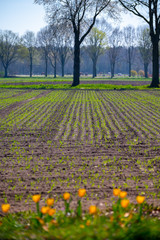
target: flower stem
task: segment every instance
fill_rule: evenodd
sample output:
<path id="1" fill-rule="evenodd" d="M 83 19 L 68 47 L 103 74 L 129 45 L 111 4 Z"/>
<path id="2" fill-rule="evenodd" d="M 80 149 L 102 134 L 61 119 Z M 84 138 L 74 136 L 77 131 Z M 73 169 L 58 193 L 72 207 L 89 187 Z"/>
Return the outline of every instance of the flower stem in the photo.
<path id="1" fill-rule="evenodd" d="M 140 204 L 139 208 L 139 212 L 138 221 L 141 221 L 142 211 L 142 204 Z"/>
<path id="2" fill-rule="evenodd" d="M 66 214 L 70 212 L 69 205 L 70 205 L 69 202 L 68 203 L 65 199 L 65 215 L 68 215 Z"/>
<path id="3" fill-rule="evenodd" d="M 77 214 L 77 217 L 81 217 L 82 213 L 82 211 L 81 200 L 78 200 Z"/>
<path id="4" fill-rule="evenodd" d="M 38 216 L 40 212 L 39 209 L 39 202 L 37 202 L 36 204 L 37 212 Z"/>

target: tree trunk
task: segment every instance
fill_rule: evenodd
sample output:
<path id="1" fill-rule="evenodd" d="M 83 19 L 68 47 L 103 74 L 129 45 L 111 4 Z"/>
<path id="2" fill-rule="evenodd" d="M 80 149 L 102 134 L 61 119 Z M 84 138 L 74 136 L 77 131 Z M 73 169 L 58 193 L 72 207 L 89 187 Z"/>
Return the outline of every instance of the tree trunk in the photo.
<path id="1" fill-rule="evenodd" d="M 148 78 L 148 63 L 144 63 L 144 68 L 145 78 Z"/>
<path id="2" fill-rule="evenodd" d="M 129 77 L 131 77 L 131 62 L 129 62 Z"/>
<path id="3" fill-rule="evenodd" d="M 129 68 L 129 77 L 131 77 L 131 50 L 129 46 L 128 52 L 128 56 Z"/>
<path id="4" fill-rule="evenodd" d="M 48 58 L 49 57 L 45 56 L 45 77 L 47 77 L 48 73 Z"/>
<path id="5" fill-rule="evenodd" d="M 64 60 L 62 56 L 61 58 L 61 65 L 62 77 L 64 77 Z"/>
<path id="6" fill-rule="evenodd" d="M 4 69 L 5 69 L 5 73 L 4 77 L 7 78 L 8 76 L 8 66 L 5 66 Z"/>
<path id="7" fill-rule="evenodd" d="M 54 59 L 54 78 L 56 78 L 56 71 L 57 65 L 56 67 L 57 63 L 56 56 Z"/>
<path id="8" fill-rule="evenodd" d="M 111 78 L 115 77 L 114 76 L 114 72 L 115 64 L 113 61 L 111 64 Z"/>
<path id="9" fill-rule="evenodd" d="M 97 71 L 96 67 L 97 63 L 96 59 L 91 60 L 93 61 L 93 77 L 94 79 L 97 75 Z"/>
<path id="10" fill-rule="evenodd" d="M 159 41 L 159 37 L 157 36 L 151 36 L 153 50 L 152 51 L 152 60 L 153 58 L 152 63 L 152 81 L 150 85 L 150 87 L 155 87 L 155 88 L 159 87 L 159 49 L 158 45 Z"/>
<path id="11" fill-rule="evenodd" d="M 30 55 L 30 77 L 32 77 L 32 57 Z"/>
<path id="12" fill-rule="evenodd" d="M 73 76 L 73 81 L 72 86 L 76 86 L 80 84 L 80 49 L 79 34 L 77 33 L 75 33 L 75 37 L 74 50 L 74 61 Z"/>

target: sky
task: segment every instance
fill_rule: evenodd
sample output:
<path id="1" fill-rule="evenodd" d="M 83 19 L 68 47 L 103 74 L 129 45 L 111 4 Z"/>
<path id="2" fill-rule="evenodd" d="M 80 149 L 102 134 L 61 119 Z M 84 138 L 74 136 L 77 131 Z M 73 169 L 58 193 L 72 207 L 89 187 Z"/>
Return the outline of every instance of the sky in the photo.
<path id="1" fill-rule="evenodd" d="M 45 12 L 43 6 L 41 5 L 34 4 L 34 0 L 0 0 L 0 6 L 1 10 L 0 17 L 0 29 L 3 30 L 10 30 L 14 32 L 14 33 L 18 33 L 21 37 L 26 31 L 32 31 L 36 33 L 42 28 L 46 26 L 47 24 L 45 17 Z M 121 28 L 128 25 L 132 25 L 136 27 L 145 23 L 144 22 L 143 20 L 133 15 L 126 14 L 122 16 Z M 114 24 L 118 26 L 119 26 L 119 22 L 118 22 Z"/>
<path id="2" fill-rule="evenodd" d="M 0 0 L 0 10 L 1 8 L 0 17 L 0 29 L 3 30 L 10 30 L 16 33 L 19 33 L 19 35 L 23 35 L 26 31 L 32 31 L 36 33 L 42 28 L 46 26 L 47 24 L 45 21 L 45 12 L 43 6 L 36 4 L 34 4 L 34 0 Z"/>

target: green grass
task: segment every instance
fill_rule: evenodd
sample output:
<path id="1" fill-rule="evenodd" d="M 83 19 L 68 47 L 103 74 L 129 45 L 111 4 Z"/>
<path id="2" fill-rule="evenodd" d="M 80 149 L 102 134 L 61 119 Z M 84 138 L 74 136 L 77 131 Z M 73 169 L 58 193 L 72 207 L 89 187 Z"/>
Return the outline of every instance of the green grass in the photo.
<path id="1" fill-rule="evenodd" d="M 139 86 L 126 85 L 122 85 L 104 84 L 81 84 L 75 87 L 73 87 L 69 84 L 40 84 L 28 85 L 24 85 L 18 84 L 20 85 L 14 85 L 0 84 L 0 88 L 13 89 L 49 89 L 47 90 L 52 89 L 87 89 L 98 90 L 96 89 L 104 90 L 102 89 L 114 90 L 144 90 L 149 89 L 149 85 Z"/>
<path id="2" fill-rule="evenodd" d="M 16 78 L 0 78 L 0 88 L 15 89 L 99 89 L 104 90 L 102 89 L 117 90 L 130 90 L 130 89 L 134 90 L 138 90 L 149 89 L 149 82 L 150 84 L 151 79 L 139 78 L 135 78 L 121 77 L 110 79 L 112 78 L 103 78 L 99 77 L 92 79 L 94 78 L 88 77 L 81 77 L 80 81 L 80 85 L 76 86 L 77 87 L 72 87 L 71 84 L 66 83 L 64 83 L 69 81 L 72 83 L 73 79 L 70 77 L 63 77 L 65 78 L 59 77 L 55 78 L 51 77 L 43 78 L 45 77 L 31 77 L 33 78 L 25 77 L 18 77 Z M 87 81 L 101 81 L 103 80 L 108 81 L 108 82 L 112 81 L 114 83 L 112 84 L 85 84 L 82 82 Z M 132 81 L 133 82 L 137 81 L 135 82 L 142 81 L 147 81 L 148 85 L 140 86 L 132 86 Z M 114 81 L 121 81 L 125 82 L 130 80 L 131 84 L 127 85 L 116 85 L 115 86 Z M 56 84 L 47 84 L 47 82 L 53 82 L 53 81 L 58 83 Z M 35 84 L 28 84 L 26 83 L 31 83 L 32 82 Z M 63 82 L 63 84 L 59 84 L 59 82 Z"/>

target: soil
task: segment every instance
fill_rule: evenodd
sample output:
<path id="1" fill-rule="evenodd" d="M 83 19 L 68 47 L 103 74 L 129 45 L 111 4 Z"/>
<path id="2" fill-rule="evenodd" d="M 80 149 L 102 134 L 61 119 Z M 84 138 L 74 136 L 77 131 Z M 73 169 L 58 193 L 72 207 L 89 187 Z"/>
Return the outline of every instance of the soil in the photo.
<path id="1" fill-rule="evenodd" d="M 40 203 L 41 206 L 45 204 L 45 201 L 50 195 L 56 199 L 55 208 L 60 209 L 64 209 L 64 204 L 61 197 L 64 192 L 70 192 L 73 198 L 72 207 L 75 208 L 78 199 L 77 192 L 79 188 L 86 188 L 87 192 L 87 196 L 83 199 L 83 208 L 87 209 L 90 204 L 96 204 L 100 209 L 104 210 L 107 204 L 109 207 L 112 203 L 113 193 L 113 188 L 119 187 L 128 192 L 128 197 L 131 202 L 136 202 L 135 197 L 139 194 L 145 194 L 148 203 L 159 204 L 160 191 L 159 179 L 160 163 L 159 159 L 160 155 L 159 135 L 155 136 L 151 135 L 145 136 L 136 130 L 134 124 L 129 127 L 125 134 L 119 133 L 116 138 L 113 133 L 108 139 L 103 138 L 98 139 L 98 133 L 94 130 L 94 137 L 98 140 L 90 142 L 87 137 L 80 141 L 81 132 L 84 131 L 80 125 L 76 131 L 73 125 L 67 140 L 62 137 L 63 131 L 60 127 L 68 106 L 64 104 L 64 108 L 60 115 L 57 113 L 56 123 L 52 118 L 48 128 L 30 129 L 26 127 L 7 129 L 0 129 L 0 167 L 1 171 L 0 180 L 0 205 L 4 202 L 5 196 L 11 205 L 11 212 L 18 211 L 22 211 L 30 209 L 35 210 L 35 204 L 32 202 L 31 195 L 40 193 L 42 196 Z M 8 114 L 23 105 L 25 101 L 19 103 L 15 103 L 0 111 L 1 120 L 5 118 Z M 41 97 L 51 91 L 43 91 L 45 92 L 36 98 Z M 87 136 L 87 127 L 85 130 L 85 136 Z M 73 137 L 77 130 L 75 139 Z M 159 115 L 159 110 L 155 110 Z M 155 93 L 159 96 L 159 92 Z M 85 111 L 82 107 L 81 111 Z"/>
<path id="2" fill-rule="evenodd" d="M 140 81 L 132 80 L 128 81 L 124 80 L 125 81 L 121 80 L 110 80 L 106 79 L 108 80 L 97 80 L 97 81 L 95 80 L 91 81 L 93 80 L 87 81 L 88 80 L 83 81 L 85 80 L 80 80 L 80 83 L 83 84 L 106 84 L 123 85 L 127 85 L 138 86 L 149 85 L 150 83 L 150 81 L 144 80 L 142 81 L 138 80 Z M 53 85 L 60 84 L 72 84 L 72 81 L 47 81 L 39 82 L 35 81 L 37 82 L 26 82 L 18 83 L 20 82 L 8 83 L 7 82 L 4 84 L 11 85 L 29 85 L 46 84 L 55 84 Z"/>

